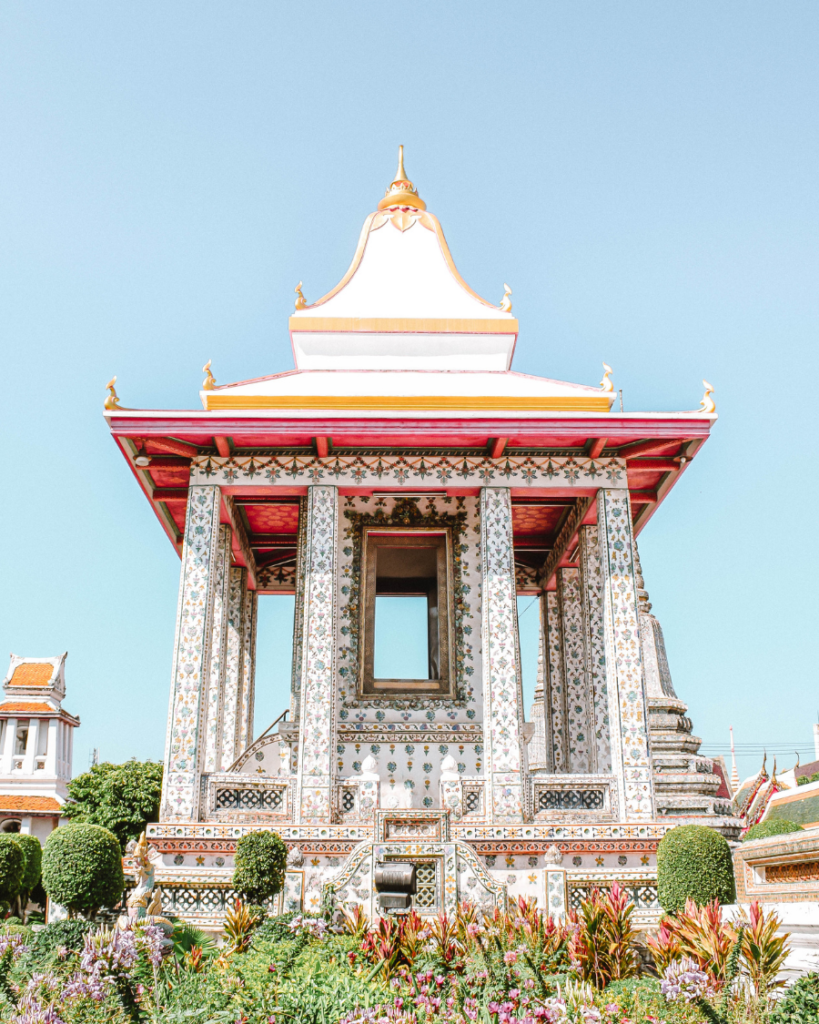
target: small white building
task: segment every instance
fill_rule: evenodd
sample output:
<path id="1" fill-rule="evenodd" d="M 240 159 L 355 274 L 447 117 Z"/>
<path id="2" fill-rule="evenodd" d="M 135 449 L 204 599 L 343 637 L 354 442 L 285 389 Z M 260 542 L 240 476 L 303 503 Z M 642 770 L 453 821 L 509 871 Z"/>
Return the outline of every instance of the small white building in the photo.
<path id="1" fill-rule="evenodd" d="M 65 695 L 64 669 L 67 652 L 52 658 L 24 658 L 12 654 L 9 669 L 3 684 L 5 695 L 0 705 L 0 832 L 21 832 L 35 835 L 43 842 L 61 822 L 62 808 L 68 800 L 68 786 L 72 771 L 73 730 L 81 721 L 63 709 L 60 704 Z"/>

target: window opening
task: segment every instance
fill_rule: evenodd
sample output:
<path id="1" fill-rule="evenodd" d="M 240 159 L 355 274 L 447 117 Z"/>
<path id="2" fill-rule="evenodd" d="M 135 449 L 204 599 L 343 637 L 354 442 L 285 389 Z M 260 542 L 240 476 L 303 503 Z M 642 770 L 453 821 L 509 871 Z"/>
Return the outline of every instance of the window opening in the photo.
<path id="1" fill-rule="evenodd" d="M 24 721 L 26 722 L 17 725 L 15 745 L 15 755 L 25 755 L 29 729 L 28 720 Z"/>
<path id="2" fill-rule="evenodd" d="M 412 900 L 414 907 L 420 910 L 436 908 L 438 904 L 437 893 L 437 864 L 433 862 L 416 863 L 416 881 L 417 891 Z"/>
<path id="3" fill-rule="evenodd" d="M 362 607 L 363 643 L 362 687 L 365 694 L 385 690 L 425 691 L 448 696 L 452 690 L 449 650 L 451 607 L 449 573 L 450 534 L 448 530 L 393 531 L 373 529 L 365 531 L 363 552 L 364 582 Z"/>

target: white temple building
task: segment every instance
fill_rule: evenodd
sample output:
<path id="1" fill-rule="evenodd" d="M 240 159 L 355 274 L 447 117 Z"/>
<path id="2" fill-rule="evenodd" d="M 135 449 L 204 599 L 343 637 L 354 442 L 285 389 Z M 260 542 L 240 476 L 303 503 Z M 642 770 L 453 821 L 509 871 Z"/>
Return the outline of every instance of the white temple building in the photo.
<path id="1" fill-rule="evenodd" d="M 316 910 L 325 892 L 374 912 L 374 865 L 387 859 L 413 860 L 421 880 L 415 906 L 430 913 L 463 899 L 492 904 L 516 895 L 574 903 L 591 887 L 620 879 L 644 913 L 656 912 L 656 848 L 666 830 L 681 821 L 704 821 L 733 835 L 739 826 L 711 761 L 703 757 L 670 677 L 660 626 L 644 588 L 635 541 L 707 440 L 716 416 L 710 385 L 698 409 L 680 412 L 621 412 L 608 366 L 600 385 L 573 384 L 511 370 L 519 328 L 508 286 L 497 306 L 476 295 L 458 274 L 441 227 L 400 164 L 396 178 L 365 221 L 352 262 L 339 284 L 310 304 L 299 284 L 289 328 L 296 368 L 221 386 L 207 364 L 199 410 L 124 409 L 111 382 L 106 414 L 110 431 L 182 563 L 161 811 L 148 836 L 164 858 L 158 877 L 169 909 L 202 924 L 217 924 L 228 902 L 235 840 L 249 829 L 274 828 L 292 850 L 284 906 Z M 253 725 L 258 600 L 276 592 L 296 595 L 290 716 L 260 734 Z M 424 599 L 427 655 L 425 669 L 385 677 L 377 671 L 378 598 L 402 595 Z M 535 705 L 525 721 L 516 603 L 519 594 L 539 597 L 542 658 Z"/>

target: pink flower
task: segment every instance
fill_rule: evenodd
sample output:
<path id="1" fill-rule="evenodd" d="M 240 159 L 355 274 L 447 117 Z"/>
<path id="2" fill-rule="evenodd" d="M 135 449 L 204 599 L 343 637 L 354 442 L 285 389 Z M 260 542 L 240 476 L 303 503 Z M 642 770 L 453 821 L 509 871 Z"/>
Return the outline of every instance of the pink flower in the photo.
<path id="1" fill-rule="evenodd" d="M 505 953 L 503 958 L 505 963 L 508 965 L 512 965 L 516 963 L 518 958 L 518 953 L 514 951 L 510 951 Z"/>

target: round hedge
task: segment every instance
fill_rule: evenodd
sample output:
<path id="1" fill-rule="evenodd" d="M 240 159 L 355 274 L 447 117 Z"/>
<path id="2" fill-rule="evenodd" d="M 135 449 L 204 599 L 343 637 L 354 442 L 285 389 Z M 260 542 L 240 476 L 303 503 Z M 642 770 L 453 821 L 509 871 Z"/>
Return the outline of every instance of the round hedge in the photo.
<path id="1" fill-rule="evenodd" d="M 254 904 L 261 904 L 281 890 L 283 886 L 287 857 L 287 848 L 278 834 L 266 831 L 248 833 L 239 839 L 236 849 L 233 887 L 244 899 Z"/>
<path id="2" fill-rule="evenodd" d="M 17 836 L 13 834 L 0 834 L 0 903 L 10 905 L 21 892 L 25 867 L 25 857 L 21 844 L 16 842 Z"/>
<path id="3" fill-rule="evenodd" d="M 53 831 L 47 840 L 42 859 L 42 884 L 51 900 L 67 908 L 72 916 L 77 913 L 91 918 L 101 906 L 113 907 L 120 899 L 125 886 L 119 842 L 112 832 L 100 826 L 76 823 L 62 826 Z"/>
<path id="4" fill-rule="evenodd" d="M 756 824 L 751 827 L 741 839 L 742 842 L 795 832 L 804 830 L 798 823 L 787 820 L 770 819 Z"/>
<path id="5" fill-rule="evenodd" d="M 25 894 L 30 895 L 40 881 L 42 864 L 42 848 L 38 839 L 30 834 L 16 833 L 11 836 L 22 849 L 24 860 L 24 868 L 21 886 L 21 892 Z"/>
<path id="6" fill-rule="evenodd" d="M 659 902 L 666 912 L 673 913 L 683 910 L 689 898 L 699 905 L 703 905 L 715 899 L 721 904 L 732 904 L 736 898 L 731 852 L 727 841 L 720 833 L 708 827 L 697 825 L 687 825 L 674 828 L 664 836 L 658 847 L 657 860 Z"/>

